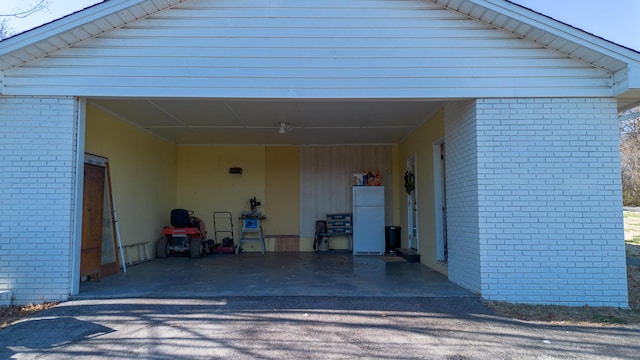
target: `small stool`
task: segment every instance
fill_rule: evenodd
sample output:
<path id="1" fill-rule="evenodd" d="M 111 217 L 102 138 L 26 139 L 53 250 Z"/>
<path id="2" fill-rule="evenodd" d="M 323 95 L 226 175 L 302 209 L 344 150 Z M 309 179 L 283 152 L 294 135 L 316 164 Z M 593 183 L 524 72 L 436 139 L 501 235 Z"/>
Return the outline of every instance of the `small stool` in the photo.
<path id="1" fill-rule="evenodd" d="M 259 242 L 261 248 L 261 252 L 263 255 L 266 251 L 263 232 L 261 225 L 261 221 L 265 217 L 241 217 L 242 222 L 242 226 L 240 230 L 240 234 L 238 243 L 236 246 L 235 252 L 236 256 L 239 252 L 243 242 Z"/>

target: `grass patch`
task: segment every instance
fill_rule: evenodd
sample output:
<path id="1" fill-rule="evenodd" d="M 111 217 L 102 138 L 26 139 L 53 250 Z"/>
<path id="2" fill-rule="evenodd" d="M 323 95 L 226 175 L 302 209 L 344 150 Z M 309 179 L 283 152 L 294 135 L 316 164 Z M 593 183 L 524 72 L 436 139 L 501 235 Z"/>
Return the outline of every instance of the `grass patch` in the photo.
<path id="1" fill-rule="evenodd" d="M 640 212 L 634 211 L 624 211 L 623 214 L 624 217 L 627 218 L 636 218 L 640 219 Z"/>
<path id="2" fill-rule="evenodd" d="M 624 238 L 627 243 L 640 243 L 640 212 L 625 211 L 623 214 L 624 218 Z"/>
<path id="3" fill-rule="evenodd" d="M 619 318 L 612 314 L 605 314 L 599 311 L 596 311 L 593 315 L 593 316 L 592 320 L 597 323 L 610 324 L 628 324 L 627 320 L 620 318 Z"/>

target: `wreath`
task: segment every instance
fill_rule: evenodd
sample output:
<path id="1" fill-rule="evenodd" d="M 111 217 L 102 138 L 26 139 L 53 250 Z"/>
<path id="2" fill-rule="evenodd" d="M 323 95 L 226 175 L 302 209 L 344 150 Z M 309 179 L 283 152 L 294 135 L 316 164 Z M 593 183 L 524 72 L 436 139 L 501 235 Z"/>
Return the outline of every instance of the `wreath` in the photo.
<path id="1" fill-rule="evenodd" d="M 407 194 L 411 194 L 411 193 L 415 188 L 415 178 L 413 173 L 408 170 L 405 172 L 404 179 L 404 186 L 407 193 Z"/>

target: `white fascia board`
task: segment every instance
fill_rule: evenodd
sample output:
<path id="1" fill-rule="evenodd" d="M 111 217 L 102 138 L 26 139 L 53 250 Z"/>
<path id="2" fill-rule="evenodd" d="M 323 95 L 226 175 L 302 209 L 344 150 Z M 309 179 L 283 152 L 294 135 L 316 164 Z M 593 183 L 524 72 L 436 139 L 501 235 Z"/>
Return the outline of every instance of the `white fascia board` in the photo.
<path id="1" fill-rule="evenodd" d="M 4 55 L 63 33 L 79 27 L 101 18 L 148 1 L 149 0 L 109 0 L 95 5 L 33 29 L 17 35 L 0 42 L 0 56 Z"/>
<path id="2" fill-rule="evenodd" d="M 505 0 L 465 0 L 473 3 L 527 24 L 528 24 L 554 35 L 601 53 L 602 54 L 630 64 L 635 63 L 640 67 L 640 52 L 621 46 L 580 29 L 571 26 L 549 17 L 528 9 L 527 8 Z"/>
<path id="3" fill-rule="evenodd" d="M 639 89 L 640 91 L 640 64 L 634 64 L 629 66 L 628 75 L 628 79 L 629 89 Z"/>
<path id="4" fill-rule="evenodd" d="M 640 65 L 636 64 L 633 64 L 613 74 L 613 80 L 614 84 L 613 91 L 613 96 L 619 96 L 624 94 L 630 91 L 640 91 Z M 637 100 L 640 101 L 640 98 Z"/>

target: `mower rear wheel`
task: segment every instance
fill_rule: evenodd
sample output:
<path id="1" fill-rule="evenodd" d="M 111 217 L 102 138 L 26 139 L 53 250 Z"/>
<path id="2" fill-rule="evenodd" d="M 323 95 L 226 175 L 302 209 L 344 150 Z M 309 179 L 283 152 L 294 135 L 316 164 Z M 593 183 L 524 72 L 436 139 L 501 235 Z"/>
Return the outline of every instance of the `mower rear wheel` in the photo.
<path id="1" fill-rule="evenodd" d="M 168 240 L 167 238 L 163 236 L 163 237 L 159 238 L 157 243 L 156 250 L 156 257 L 159 258 L 167 258 L 169 255 L 169 247 Z"/>
<path id="2" fill-rule="evenodd" d="M 190 258 L 199 258 L 202 256 L 203 250 L 202 242 L 200 238 L 191 238 L 190 241 L 190 247 L 189 252 Z"/>

